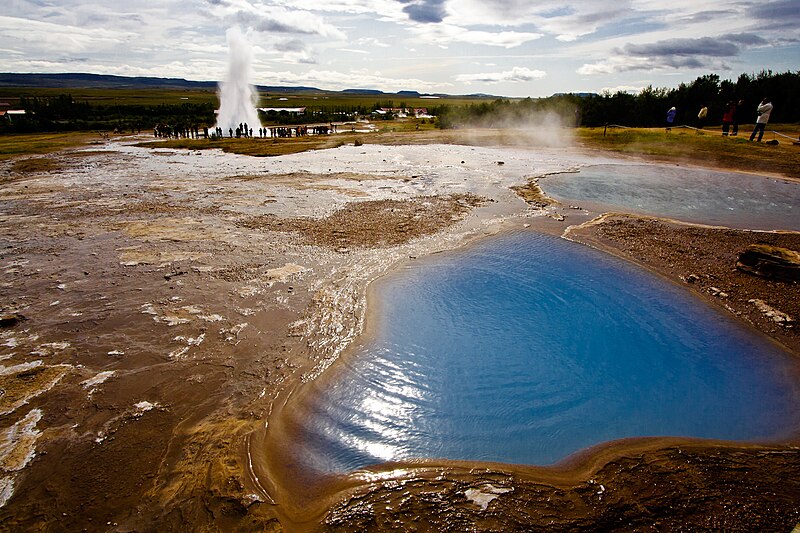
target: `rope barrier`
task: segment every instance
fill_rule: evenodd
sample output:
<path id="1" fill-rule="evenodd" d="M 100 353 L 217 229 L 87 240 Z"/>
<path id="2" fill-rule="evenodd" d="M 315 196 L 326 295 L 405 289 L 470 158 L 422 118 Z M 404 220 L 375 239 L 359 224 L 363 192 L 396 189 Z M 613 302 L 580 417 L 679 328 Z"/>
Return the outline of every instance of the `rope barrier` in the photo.
<path id="1" fill-rule="evenodd" d="M 669 129 L 673 128 L 676 129 L 683 128 L 693 130 L 699 133 L 701 132 L 706 133 L 716 133 L 710 130 L 706 130 L 688 125 L 677 125 L 673 126 L 668 126 Z M 800 138 L 796 139 L 790 136 L 774 130 L 766 130 L 766 131 L 793 141 L 794 144 L 800 145 Z M 604 128 L 604 135 L 605 133 L 605 129 L 612 128 L 631 129 L 630 127 L 616 124 L 607 124 Z"/>
<path id="2" fill-rule="evenodd" d="M 796 142 L 800 139 L 796 139 L 787 135 L 773 130 L 769 130 L 771 133 L 782 136 L 795 142 Z"/>

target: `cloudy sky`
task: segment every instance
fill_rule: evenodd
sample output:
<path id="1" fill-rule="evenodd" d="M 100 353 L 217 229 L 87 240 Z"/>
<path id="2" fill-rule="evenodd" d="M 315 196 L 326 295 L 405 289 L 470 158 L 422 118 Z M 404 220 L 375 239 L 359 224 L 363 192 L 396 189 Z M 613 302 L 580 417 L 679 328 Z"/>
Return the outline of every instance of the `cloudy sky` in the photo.
<path id="1" fill-rule="evenodd" d="M 253 51 L 253 83 L 267 85 L 312 86 L 324 89 L 373 88 L 386 91 L 411 90 L 454 94 L 483 93 L 510 96 L 547 96 L 556 92 L 636 90 L 646 86 L 673 87 L 710 72 L 733 79 L 743 72 L 800 70 L 800 0 L 725 1 L 721 0 L 580 0 L 553 2 L 522 0 L 135 0 L 96 2 L 73 0 L 5 0 L 0 15 L 0 72 L 83 72 L 136 76 L 178 77 L 193 80 L 219 80 L 225 76 L 227 57 L 225 30 L 236 25 L 246 32 Z"/>

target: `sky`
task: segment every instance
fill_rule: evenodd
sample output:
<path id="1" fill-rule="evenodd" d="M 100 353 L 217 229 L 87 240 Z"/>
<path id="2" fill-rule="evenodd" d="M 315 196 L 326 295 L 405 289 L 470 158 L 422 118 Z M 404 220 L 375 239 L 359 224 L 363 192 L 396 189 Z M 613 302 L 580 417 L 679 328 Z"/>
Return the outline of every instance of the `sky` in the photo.
<path id="1" fill-rule="evenodd" d="M 0 72 L 65 73 L 69 72 L 182 78 L 200 81 L 223 80 L 227 69 L 226 29 L 237 27 L 244 31 L 253 51 L 251 82 L 258 85 L 309 86 L 329 90 L 361 88 L 389 91 L 413 90 L 425 93 L 467 94 L 482 93 L 512 97 L 542 97 L 564 92 L 638 91 L 647 86 L 672 88 L 710 72 L 733 81 L 742 73 L 799 71 L 800 63 L 800 0 L 591 0 L 552 2 L 519 0 L 137 0 L 95 2 L 72 0 L 5 0 L 0 15 Z"/>

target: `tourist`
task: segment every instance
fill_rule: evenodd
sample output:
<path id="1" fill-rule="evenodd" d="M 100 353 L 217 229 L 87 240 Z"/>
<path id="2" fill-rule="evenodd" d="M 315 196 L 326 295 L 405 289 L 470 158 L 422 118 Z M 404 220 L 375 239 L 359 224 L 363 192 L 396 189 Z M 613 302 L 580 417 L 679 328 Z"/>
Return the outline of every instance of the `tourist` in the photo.
<path id="1" fill-rule="evenodd" d="M 773 106 L 769 98 L 765 97 L 757 108 L 757 118 L 755 126 L 749 140 L 753 141 L 758 132 L 757 142 L 761 142 L 762 137 L 769 119 Z"/>
<path id="2" fill-rule="evenodd" d="M 698 127 L 697 125 L 698 130 L 702 129 L 706 118 L 708 113 L 708 108 L 704 105 L 700 110 L 697 115 L 698 121 Z"/>
<path id="3" fill-rule="evenodd" d="M 676 109 L 673 105 L 673 107 L 671 107 L 667 113 L 666 122 L 667 122 L 667 126 L 666 130 L 671 132 L 671 128 L 673 124 L 676 114 Z"/>
<path id="4" fill-rule="evenodd" d="M 722 120 L 723 124 L 722 129 L 722 136 L 728 136 L 730 127 L 734 122 L 734 118 L 736 111 L 736 105 L 733 101 L 729 101 L 726 105 L 723 114 Z"/>

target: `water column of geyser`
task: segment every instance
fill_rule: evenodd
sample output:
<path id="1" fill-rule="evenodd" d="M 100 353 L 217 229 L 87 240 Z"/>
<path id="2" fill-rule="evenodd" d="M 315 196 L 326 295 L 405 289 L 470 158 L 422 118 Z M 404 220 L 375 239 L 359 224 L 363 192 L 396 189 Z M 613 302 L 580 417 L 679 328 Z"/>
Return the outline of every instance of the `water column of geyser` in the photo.
<path id="1" fill-rule="evenodd" d="M 256 129 L 261 127 L 256 108 L 257 94 L 249 80 L 252 68 L 252 50 L 245 34 L 237 26 L 227 30 L 226 36 L 229 52 L 227 77 L 225 81 L 219 83 L 219 90 L 220 106 L 217 118 L 217 127 L 222 128 L 223 135 L 228 135 L 230 130 L 236 131 L 240 124 L 246 123 L 249 129 Z"/>

